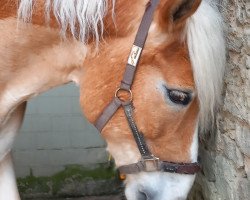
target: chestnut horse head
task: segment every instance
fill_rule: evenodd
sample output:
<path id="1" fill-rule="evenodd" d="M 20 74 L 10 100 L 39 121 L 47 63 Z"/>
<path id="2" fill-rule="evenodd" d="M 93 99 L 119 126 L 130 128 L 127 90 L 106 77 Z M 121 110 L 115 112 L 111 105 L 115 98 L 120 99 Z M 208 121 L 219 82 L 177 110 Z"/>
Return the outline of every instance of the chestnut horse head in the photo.
<path id="1" fill-rule="evenodd" d="M 133 94 L 133 112 L 134 120 L 146 143 L 151 153 L 162 161 L 167 161 L 171 163 L 197 163 L 198 145 L 198 129 L 206 132 L 214 118 L 214 111 L 220 99 L 225 58 L 225 51 L 221 19 L 215 7 L 209 1 L 193 0 L 160 0 L 154 12 L 148 35 L 131 90 Z M 112 100 L 122 78 L 130 51 L 144 12 L 149 0 L 101 0 L 77 1 L 66 1 L 54 0 L 54 11 L 60 7 L 60 12 L 54 12 L 64 33 L 71 29 L 73 35 L 85 41 L 88 50 L 83 66 L 83 71 L 80 82 L 81 96 L 80 101 L 84 114 L 91 123 L 95 123 L 105 108 Z M 156 200 L 170 200 L 185 199 L 193 183 L 195 175 L 173 173 L 162 171 L 141 171 L 137 173 L 128 174 L 126 180 L 126 195 L 129 200 L 151 199 Z M 105 126 L 101 133 L 107 143 L 107 149 L 113 157 L 118 168 L 140 162 L 141 155 L 124 113 L 123 109 L 119 108 Z M 24 15 L 28 0 L 22 0 L 19 10 L 19 15 L 24 18 L 30 18 Z M 99 42 L 97 53 L 94 38 Z M 121 98 L 125 98 L 126 94 L 120 92 Z M 90 36 L 88 42 L 85 40 Z"/>

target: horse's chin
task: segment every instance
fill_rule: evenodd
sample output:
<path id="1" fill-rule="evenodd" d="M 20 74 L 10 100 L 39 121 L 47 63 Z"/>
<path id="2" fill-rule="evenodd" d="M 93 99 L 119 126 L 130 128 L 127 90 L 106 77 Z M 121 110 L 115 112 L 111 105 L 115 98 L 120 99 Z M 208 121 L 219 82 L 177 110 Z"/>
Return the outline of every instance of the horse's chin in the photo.
<path id="1" fill-rule="evenodd" d="M 147 173 L 143 172 L 141 173 L 127 176 L 125 193 L 127 200 L 185 200 L 193 184 L 196 175 L 185 175 L 168 173 L 160 172 L 151 172 Z"/>

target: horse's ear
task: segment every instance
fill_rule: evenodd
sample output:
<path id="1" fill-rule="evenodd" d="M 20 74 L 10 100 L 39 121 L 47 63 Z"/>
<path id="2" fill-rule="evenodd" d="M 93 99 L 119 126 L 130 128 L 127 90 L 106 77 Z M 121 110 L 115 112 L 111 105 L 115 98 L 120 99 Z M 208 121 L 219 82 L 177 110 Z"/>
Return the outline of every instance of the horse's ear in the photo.
<path id="1" fill-rule="evenodd" d="M 185 23 L 186 19 L 192 15 L 197 9 L 199 6 L 201 2 L 201 0 L 167 0 L 160 5 L 159 16 L 159 20 L 160 24 L 164 29 L 169 27 L 169 25 L 178 26 Z"/>

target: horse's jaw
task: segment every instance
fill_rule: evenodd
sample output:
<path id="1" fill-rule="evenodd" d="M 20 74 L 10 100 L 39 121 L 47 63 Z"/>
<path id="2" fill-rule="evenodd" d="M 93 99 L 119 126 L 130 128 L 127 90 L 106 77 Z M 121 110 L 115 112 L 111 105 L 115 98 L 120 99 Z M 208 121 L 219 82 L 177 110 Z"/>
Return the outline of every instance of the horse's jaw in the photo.
<path id="1" fill-rule="evenodd" d="M 127 176 L 125 193 L 128 200 L 181 200 L 185 200 L 194 182 L 195 175 L 186 175 L 170 173 L 162 172 L 153 172 L 147 173 L 143 172 L 135 175 L 129 175 Z"/>
<path id="2" fill-rule="evenodd" d="M 195 179 L 195 175 L 189 175 L 172 173 L 162 172 L 143 172 L 131 175 L 127 175 L 126 184 L 125 195 L 126 193 L 127 200 L 185 200 L 193 184 Z M 198 152 L 198 125 L 197 125 L 194 132 L 193 139 L 192 143 L 190 147 L 190 158 L 191 162 L 197 162 Z"/>

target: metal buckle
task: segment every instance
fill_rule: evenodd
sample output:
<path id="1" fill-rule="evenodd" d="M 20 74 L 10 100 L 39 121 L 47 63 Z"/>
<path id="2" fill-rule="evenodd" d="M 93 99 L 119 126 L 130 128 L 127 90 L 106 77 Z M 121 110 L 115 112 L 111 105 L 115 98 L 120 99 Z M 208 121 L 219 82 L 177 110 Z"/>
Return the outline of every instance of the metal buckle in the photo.
<path id="1" fill-rule="evenodd" d="M 159 158 L 158 158 L 154 156 L 151 158 L 142 158 L 141 163 L 142 161 L 143 167 L 144 165 L 145 172 L 149 172 L 158 171 L 159 169 Z"/>
<path id="2" fill-rule="evenodd" d="M 132 102 L 133 98 L 133 95 L 131 90 L 130 89 L 128 90 L 122 88 L 118 88 L 115 93 L 115 97 L 117 98 L 122 102 Z M 119 92 L 122 92 L 120 91 L 124 91 L 128 93 L 128 99 L 124 100 L 121 99 L 121 97 L 119 97 Z"/>

